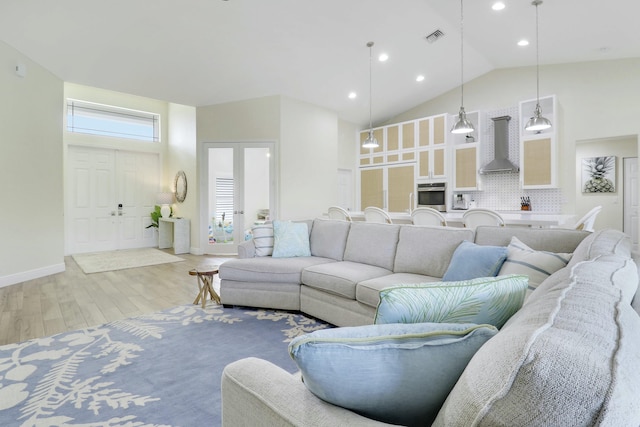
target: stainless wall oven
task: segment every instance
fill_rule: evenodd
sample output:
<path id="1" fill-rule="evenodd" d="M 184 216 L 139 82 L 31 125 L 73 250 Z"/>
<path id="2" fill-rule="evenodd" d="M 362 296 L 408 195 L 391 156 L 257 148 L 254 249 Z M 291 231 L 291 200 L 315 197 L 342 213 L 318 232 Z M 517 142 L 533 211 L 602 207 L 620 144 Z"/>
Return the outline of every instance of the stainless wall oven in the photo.
<path id="1" fill-rule="evenodd" d="M 417 184 L 417 203 L 418 207 L 429 207 L 437 210 L 441 212 L 446 212 L 446 183 L 441 182 L 439 183 L 425 183 Z"/>

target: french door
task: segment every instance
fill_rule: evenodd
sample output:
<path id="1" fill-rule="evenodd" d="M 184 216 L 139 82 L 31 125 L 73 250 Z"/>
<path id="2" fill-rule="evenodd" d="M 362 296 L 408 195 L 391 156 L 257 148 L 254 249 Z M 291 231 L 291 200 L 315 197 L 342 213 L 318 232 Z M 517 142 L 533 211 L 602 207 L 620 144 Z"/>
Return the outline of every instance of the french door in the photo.
<path id="1" fill-rule="evenodd" d="M 235 254 L 239 243 L 247 239 L 252 225 L 263 222 L 276 215 L 275 209 L 276 203 L 275 166 L 274 143 L 204 143 L 201 159 L 201 246 L 206 254 Z"/>
<path id="2" fill-rule="evenodd" d="M 76 146 L 69 146 L 67 168 L 65 229 L 66 235 L 66 254 L 157 246 L 157 236 L 152 228 L 146 228 L 151 222 L 150 213 L 154 208 L 160 180 L 159 155 L 155 153 L 141 153 L 107 149 Z"/>

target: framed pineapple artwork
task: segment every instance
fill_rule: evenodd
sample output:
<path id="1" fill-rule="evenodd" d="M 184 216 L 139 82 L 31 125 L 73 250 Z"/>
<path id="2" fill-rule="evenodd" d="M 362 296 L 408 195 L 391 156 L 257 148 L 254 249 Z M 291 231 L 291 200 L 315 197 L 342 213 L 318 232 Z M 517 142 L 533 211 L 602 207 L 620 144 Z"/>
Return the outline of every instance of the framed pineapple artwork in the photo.
<path id="1" fill-rule="evenodd" d="M 601 157 L 582 158 L 582 193 L 615 193 L 616 169 L 616 156 L 603 156 Z"/>

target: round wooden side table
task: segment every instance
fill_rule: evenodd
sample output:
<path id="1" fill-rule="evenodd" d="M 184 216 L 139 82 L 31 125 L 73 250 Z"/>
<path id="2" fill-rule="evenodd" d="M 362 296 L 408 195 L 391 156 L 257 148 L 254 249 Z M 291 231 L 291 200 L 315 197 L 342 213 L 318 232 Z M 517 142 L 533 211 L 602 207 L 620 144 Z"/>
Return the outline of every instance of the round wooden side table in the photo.
<path id="1" fill-rule="evenodd" d="M 210 298 L 218 304 L 222 304 L 219 296 L 213 288 L 213 276 L 218 273 L 219 265 L 212 265 L 202 264 L 189 271 L 189 275 L 193 276 L 197 276 L 199 289 L 199 292 L 193 304 L 198 304 L 201 300 L 202 308 L 206 308 L 207 294 L 209 294 Z"/>

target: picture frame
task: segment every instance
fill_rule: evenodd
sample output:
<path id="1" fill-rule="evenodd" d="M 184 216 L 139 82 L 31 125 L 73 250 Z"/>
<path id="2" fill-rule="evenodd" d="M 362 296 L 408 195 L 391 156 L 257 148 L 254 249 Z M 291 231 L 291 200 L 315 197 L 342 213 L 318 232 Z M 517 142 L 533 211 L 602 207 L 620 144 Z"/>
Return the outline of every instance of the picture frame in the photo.
<path id="1" fill-rule="evenodd" d="M 616 193 L 616 156 L 599 156 L 597 157 L 582 158 L 582 179 L 581 183 L 582 193 L 588 194 L 599 193 Z"/>

